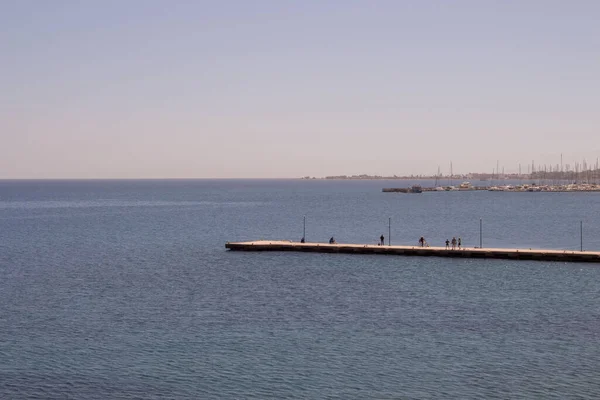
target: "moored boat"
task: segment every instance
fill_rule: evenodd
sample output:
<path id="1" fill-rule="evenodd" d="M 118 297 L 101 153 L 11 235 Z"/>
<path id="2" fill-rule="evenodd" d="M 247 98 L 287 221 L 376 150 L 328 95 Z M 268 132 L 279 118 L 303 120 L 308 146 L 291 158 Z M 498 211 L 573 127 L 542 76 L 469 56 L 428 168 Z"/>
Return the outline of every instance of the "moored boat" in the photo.
<path id="1" fill-rule="evenodd" d="M 412 185 L 409 192 L 412 193 L 422 193 L 423 190 L 421 185 Z"/>
<path id="2" fill-rule="evenodd" d="M 459 190 L 463 191 L 470 190 L 474 190 L 474 188 L 470 182 L 465 181 L 459 185 Z"/>

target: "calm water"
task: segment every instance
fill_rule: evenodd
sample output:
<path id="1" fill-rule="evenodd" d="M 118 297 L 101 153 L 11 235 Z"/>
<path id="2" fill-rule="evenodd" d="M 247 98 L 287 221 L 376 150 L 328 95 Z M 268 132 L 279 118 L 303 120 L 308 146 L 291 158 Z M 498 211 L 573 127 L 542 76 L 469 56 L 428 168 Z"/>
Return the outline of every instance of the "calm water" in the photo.
<path id="1" fill-rule="evenodd" d="M 479 245 L 479 218 L 483 218 L 483 246 L 535 247 L 577 249 L 580 245 L 580 220 L 584 220 L 584 248 L 600 250 L 600 193 L 530 193 L 450 192 L 415 195 L 381 193 L 381 187 L 399 185 L 394 181 L 96 181 L 92 182 L 0 182 L 0 398 L 80 399 L 187 398 L 252 398 L 505 399 L 509 398 L 592 399 L 600 398 L 600 265 L 559 263 L 283 253 L 236 253 L 224 251 L 224 242 L 265 238 L 300 240 L 303 215 L 307 216 L 307 240 L 324 242 L 332 235 L 340 242 L 374 243 L 388 231 L 388 218 L 392 217 L 392 243 L 415 244 L 420 235 L 440 246 L 446 238 L 459 235 L 467 246 Z"/>

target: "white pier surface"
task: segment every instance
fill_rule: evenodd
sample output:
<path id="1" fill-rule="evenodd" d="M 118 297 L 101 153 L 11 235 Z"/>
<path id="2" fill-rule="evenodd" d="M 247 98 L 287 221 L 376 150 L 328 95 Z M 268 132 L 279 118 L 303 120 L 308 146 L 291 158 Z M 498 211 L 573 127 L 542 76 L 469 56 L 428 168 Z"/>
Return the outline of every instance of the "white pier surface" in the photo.
<path id="1" fill-rule="evenodd" d="M 452 250 L 444 247 L 396 246 L 382 245 L 337 243 L 333 244 L 323 243 L 305 243 L 276 240 L 260 240 L 245 242 L 226 242 L 225 247 L 230 250 L 237 251 L 287 251 L 333 253 L 370 254 L 398 255 L 409 256 L 430 256 L 464 258 L 482 258 L 524 260 L 557 261 L 570 262 L 593 262 L 600 263 L 600 252 L 588 251 L 555 250 L 539 249 L 475 248 L 470 247 Z"/>

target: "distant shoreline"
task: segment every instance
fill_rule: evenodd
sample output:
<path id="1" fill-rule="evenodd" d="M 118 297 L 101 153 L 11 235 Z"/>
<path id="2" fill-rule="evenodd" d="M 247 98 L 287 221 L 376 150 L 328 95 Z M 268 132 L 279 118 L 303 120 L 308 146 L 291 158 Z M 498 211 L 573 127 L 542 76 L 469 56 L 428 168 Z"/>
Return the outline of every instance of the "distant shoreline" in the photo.
<path id="1" fill-rule="evenodd" d="M 527 175 L 507 175 L 500 177 L 491 177 L 467 175 L 439 176 L 373 176 L 337 176 L 315 177 L 302 177 L 301 180 L 435 180 L 437 179 L 441 181 L 450 179 L 457 180 L 480 180 L 484 181 L 491 180 L 503 180 L 526 179 L 535 179 Z"/>
<path id="2" fill-rule="evenodd" d="M 305 176 L 300 179 L 306 180 L 434 180 L 436 179 L 441 181 L 446 180 L 482 181 L 503 180 L 538 180 L 585 181 L 598 180 L 600 177 L 600 168 L 595 170 L 571 171 L 557 172 L 537 171 L 533 173 L 521 174 L 515 173 L 497 174 L 477 173 L 442 175 L 425 175 L 395 176 L 361 175 L 345 175 L 318 177 Z"/>

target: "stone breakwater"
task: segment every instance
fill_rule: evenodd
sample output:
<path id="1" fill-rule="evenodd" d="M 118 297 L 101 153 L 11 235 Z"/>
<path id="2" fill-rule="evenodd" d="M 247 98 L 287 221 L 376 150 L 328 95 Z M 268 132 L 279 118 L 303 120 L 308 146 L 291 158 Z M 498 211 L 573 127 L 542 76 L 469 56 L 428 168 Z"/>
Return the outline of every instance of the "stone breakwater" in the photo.
<path id="1" fill-rule="evenodd" d="M 433 192 L 456 191 L 485 191 L 508 192 L 595 192 L 600 192 L 600 185 L 591 184 L 553 185 L 525 185 L 483 186 L 463 185 L 459 186 L 419 187 L 419 190 L 413 190 L 414 186 L 406 188 L 383 188 L 381 192 L 394 193 L 410 193 Z"/>

